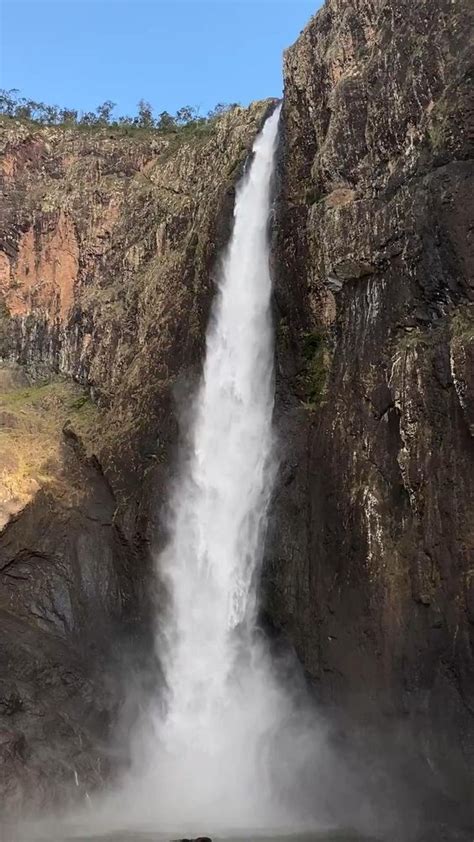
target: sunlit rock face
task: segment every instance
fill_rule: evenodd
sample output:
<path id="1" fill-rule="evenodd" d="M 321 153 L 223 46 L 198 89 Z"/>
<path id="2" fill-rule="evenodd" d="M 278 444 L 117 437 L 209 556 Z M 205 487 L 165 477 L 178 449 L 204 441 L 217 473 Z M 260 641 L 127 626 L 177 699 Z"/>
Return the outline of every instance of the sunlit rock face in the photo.
<path id="1" fill-rule="evenodd" d="M 229 230 L 235 185 L 255 136 L 270 105 L 269 101 L 231 110 L 206 130 L 166 134 L 143 131 L 126 138 L 106 128 L 90 132 L 73 128 L 34 128 L 5 118 L 0 126 L 4 199 L 1 218 L 0 283 L 0 349 L 5 357 L 27 365 L 36 374 L 58 372 L 86 385 L 107 415 L 108 470 L 122 490 L 143 469 L 144 453 L 148 447 L 148 461 L 156 445 L 157 416 L 163 413 L 165 397 L 179 372 L 200 358 L 213 282 L 213 264 Z M 121 442 L 120 466 L 112 454 Z"/>
<path id="2" fill-rule="evenodd" d="M 285 630 L 314 683 L 318 698 L 364 729 L 368 724 L 385 735 L 386 745 L 398 743 L 407 770 L 415 754 L 442 799 L 471 803 L 474 761 L 473 572 L 473 367 L 472 255 L 468 221 L 473 172 L 468 134 L 468 3 L 458 0 L 328 2 L 284 56 L 285 91 L 279 173 L 280 187 L 274 260 L 277 274 L 278 410 L 284 461 L 281 488 L 276 499 L 265 581 L 266 607 L 274 623 Z"/>
<path id="3" fill-rule="evenodd" d="M 173 389 L 184 409 L 199 370 L 218 254 L 230 231 L 235 186 L 254 140 L 273 101 L 233 110 L 201 133 L 161 134 L 138 131 L 125 138 L 105 128 L 95 132 L 39 127 L 5 119 L 0 124 L 3 199 L 0 223 L 0 630 L 0 801 L 15 811 L 80 797 L 100 786 L 126 754 L 126 739 L 110 753 L 109 735 L 126 694 L 131 705 L 142 651 L 150 652 L 145 639 L 149 627 L 149 540 L 160 541 L 155 517 L 162 502 L 169 454 L 178 433 Z"/>

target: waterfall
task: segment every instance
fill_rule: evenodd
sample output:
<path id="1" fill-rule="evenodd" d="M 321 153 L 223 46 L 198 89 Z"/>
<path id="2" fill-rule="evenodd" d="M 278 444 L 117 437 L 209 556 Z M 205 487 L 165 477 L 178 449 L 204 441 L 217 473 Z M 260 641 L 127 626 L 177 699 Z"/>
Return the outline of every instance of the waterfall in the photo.
<path id="1" fill-rule="evenodd" d="M 272 678 L 263 645 L 255 631 L 257 580 L 263 549 L 274 468 L 272 428 L 273 396 L 273 341 L 268 231 L 272 181 L 280 108 L 274 110 L 254 143 L 252 162 L 237 188 L 232 235 L 221 268 L 217 294 L 208 330 L 204 373 L 194 407 L 189 452 L 171 500 L 170 542 L 158 561 L 158 575 L 167 582 L 171 603 L 165 633 L 157 642 L 168 689 L 165 717 L 156 722 L 160 747 L 156 759 L 156 796 L 162 805 L 161 818 L 171 824 L 203 822 L 207 827 L 218 822 L 233 826 L 270 820 L 262 796 L 265 774 L 266 737 L 273 728 L 279 692 Z"/>
<path id="2" fill-rule="evenodd" d="M 273 366 L 272 287 L 269 260 L 269 216 L 280 107 L 266 121 L 254 144 L 251 161 L 237 189 L 232 234 L 221 264 L 217 291 L 207 334 L 205 363 L 201 383 L 190 410 L 185 451 L 169 503 L 167 545 L 156 561 L 158 582 L 166 587 L 168 608 L 158 611 L 156 646 L 165 681 L 164 697 L 146 717 L 135 744 L 135 764 L 118 798 L 106 807 L 107 816 L 114 815 L 118 825 L 134 823 L 174 834 L 279 828 L 293 823 L 283 806 L 282 789 L 291 789 L 295 768 L 291 755 L 299 746 L 291 727 L 292 704 L 274 675 L 265 637 L 257 627 L 257 590 L 276 463 L 272 425 L 274 398 Z"/>
<path id="3" fill-rule="evenodd" d="M 271 184 L 279 114 L 278 108 L 265 124 L 253 147 L 254 160 L 237 190 L 232 237 L 222 266 L 217 297 L 208 331 L 206 355 L 202 384 L 196 400 L 189 459 L 173 496 L 171 540 L 159 563 L 159 572 L 168 582 L 172 603 L 166 648 L 160 650 L 170 695 L 164 742 L 170 747 L 178 740 L 183 751 L 190 742 L 204 750 L 220 751 L 213 730 L 229 716 L 231 684 L 237 674 L 237 659 L 248 651 L 255 618 L 255 584 L 262 553 L 268 504 L 272 481 L 273 340 L 270 306 L 271 298 L 268 235 Z"/>

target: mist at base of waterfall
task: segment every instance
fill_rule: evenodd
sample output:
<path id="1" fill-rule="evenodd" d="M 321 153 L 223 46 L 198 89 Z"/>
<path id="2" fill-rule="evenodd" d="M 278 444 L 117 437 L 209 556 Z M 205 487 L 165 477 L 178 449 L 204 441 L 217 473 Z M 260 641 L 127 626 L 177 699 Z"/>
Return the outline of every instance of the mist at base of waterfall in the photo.
<path id="1" fill-rule="evenodd" d="M 32 826 L 26 826 L 21 829 L 0 836 L 2 842 L 58 842 L 181 842 L 184 838 L 191 842 L 198 837 L 195 830 L 194 836 L 183 837 L 183 831 L 165 834 L 148 828 L 129 829 L 96 835 L 91 835 L 86 829 L 79 826 L 62 830 L 54 825 L 45 825 L 40 827 L 36 824 Z M 214 842 L 377 842 L 374 837 L 361 836 L 349 830 L 330 830 L 301 833 L 291 833 L 283 830 L 279 833 L 260 830 L 250 830 L 236 834 L 232 832 L 208 835 L 210 831 L 205 829 L 202 833 Z"/>

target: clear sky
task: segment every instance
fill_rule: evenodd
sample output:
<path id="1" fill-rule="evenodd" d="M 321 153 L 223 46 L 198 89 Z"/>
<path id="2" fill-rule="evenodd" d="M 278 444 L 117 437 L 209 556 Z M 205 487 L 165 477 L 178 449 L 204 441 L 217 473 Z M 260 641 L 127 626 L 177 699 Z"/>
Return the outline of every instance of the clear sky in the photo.
<path id="1" fill-rule="evenodd" d="M 283 49 L 291 44 L 321 4 L 321 0 L 0 0 L 1 18 L 1 41 L 0 88 L 18 88 L 29 98 L 81 110 L 92 110 L 107 98 L 117 103 L 116 113 L 134 113 L 139 98 L 149 100 L 158 112 L 165 110 L 172 112 L 184 105 L 199 106 L 203 114 L 218 102 L 247 102 L 281 94 L 281 57 Z"/>

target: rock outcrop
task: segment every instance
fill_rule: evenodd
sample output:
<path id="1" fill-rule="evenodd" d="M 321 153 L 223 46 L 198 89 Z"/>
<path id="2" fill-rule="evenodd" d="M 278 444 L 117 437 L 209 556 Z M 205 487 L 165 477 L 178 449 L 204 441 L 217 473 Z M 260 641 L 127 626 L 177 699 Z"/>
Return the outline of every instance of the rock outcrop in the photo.
<path id="1" fill-rule="evenodd" d="M 0 758 L 0 792 L 8 807 L 20 809 L 26 799 L 38 806 L 67 796 L 72 787 L 83 795 L 86 788 L 101 783 L 108 769 L 105 750 L 109 726 L 117 711 L 119 700 L 100 674 L 113 656 L 109 643 L 120 640 L 136 606 L 133 555 L 114 519 L 116 503 L 110 487 L 91 452 L 97 410 L 78 385 L 62 380 L 32 385 L 25 382 L 25 372 L 14 366 L 1 369 L 0 490 Z"/>
<path id="2" fill-rule="evenodd" d="M 471 804 L 474 784 L 473 538 L 474 504 L 473 380 L 474 338 L 471 201 L 473 186 L 469 4 L 461 0 L 329 0 L 286 54 L 275 259 L 278 319 L 278 419 L 283 460 L 281 485 L 277 492 L 264 586 L 266 611 L 291 640 L 322 702 L 367 734 L 377 729 L 404 749 L 407 769 L 414 757 L 425 771 L 439 803 Z"/>

